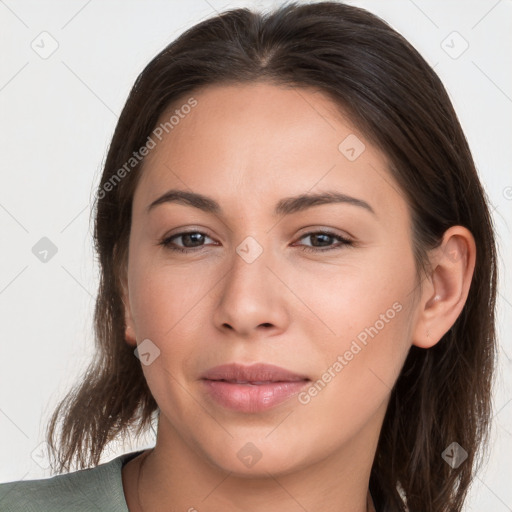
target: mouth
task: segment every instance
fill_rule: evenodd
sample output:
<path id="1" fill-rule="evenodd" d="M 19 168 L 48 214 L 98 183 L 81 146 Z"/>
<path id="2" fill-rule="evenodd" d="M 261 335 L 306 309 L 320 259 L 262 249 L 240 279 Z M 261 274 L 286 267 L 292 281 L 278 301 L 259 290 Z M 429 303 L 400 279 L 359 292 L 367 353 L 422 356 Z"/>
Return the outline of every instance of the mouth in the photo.
<path id="1" fill-rule="evenodd" d="M 259 363 L 248 366 L 236 363 L 226 364 L 214 367 L 206 371 L 200 378 L 215 381 L 223 381 L 242 384 L 265 384 L 275 382 L 295 382 L 305 380 L 310 380 L 307 376 L 299 374 L 293 372 L 275 365 Z"/>
<path id="2" fill-rule="evenodd" d="M 238 364 L 228 364 L 215 367 L 204 373 L 201 378 L 204 384 L 204 390 L 217 404 L 229 409 L 240 412 L 253 413 L 264 411 L 282 403 L 298 393 L 311 381 L 307 376 L 295 373 L 277 366 L 265 364 L 256 364 L 249 366 Z"/>

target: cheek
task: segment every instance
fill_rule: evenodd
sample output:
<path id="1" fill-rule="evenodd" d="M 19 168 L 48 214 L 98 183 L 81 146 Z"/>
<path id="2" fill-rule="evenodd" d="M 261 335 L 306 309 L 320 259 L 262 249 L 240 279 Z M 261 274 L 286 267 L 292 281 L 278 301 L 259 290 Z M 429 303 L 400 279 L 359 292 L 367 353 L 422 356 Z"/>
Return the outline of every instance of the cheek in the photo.
<path id="1" fill-rule="evenodd" d="M 328 346 L 332 343 L 340 343 L 337 348 L 342 349 L 344 344 L 359 336 L 359 341 L 363 343 L 374 335 L 383 338 L 382 334 L 395 330 L 402 333 L 407 323 L 402 324 L 403 319 L 408 317 L 404 310 L 414 297 L 415 277 L 415 268 L 412 258 L 400 259 L 395 254 L 389 253 L 359 259 L 349 264 L 329 269 L 325 272 L 317 270 L 313 273 L 302 272 L 301 277 L 296 279 L 294 289 L 298 295 L 304 297 L 310 312 L 318 318 L 315 323 L 316 335 L 311 332 L 311 339 L 325 340 Z M 323 332 L 328 336 L 318 336 L 323 325 Z"/>
<path id="2" fill-rule="evenodd" d="M 167 265 L 156 258 L 147 258 L 135 255 L 133 259 L 133 265 L 130 270 L 130 301 L 135 324 L 138 335 L 161 340 L 172 337 L 174 333 L 194 324 L 194 311 L 210 287 L 204 277 L 189 268 Z"/>
<path id="3" fill-rule="evenodd" d="M 321 350 L 322 365 L 318 366 L 319 370 L 314 381 L 298 398 L 302 411 L 301 417 L 307 425 L 309 418 L 322 418 L 322 424 L 310 429 L 311 443 L 326 444 L 328 450 L 338 443 L 348 441 L 360 431 L 379 414 L 383 412 L 409 350 L 409 315 L 410 305 L 406 301 L 406 297 L 392 294 L 392 298 L 399 297 L 397 301 L 391 302 L 383 296 L 378 297 L 374 294 L 361 311 L 356 303 L 351 304 L 351 308 L 340 313 L 340 320 L 337 326 L 338 337 L 331 337 L 329 342 L 325 342 Z"/>
<path id="4" fill-rule="evenodd" d="M 159 355 L 154 364 L 143 366 L 143 371 L 156 399 L 163 388 L 180 394 L 179 387 L 174 390 L 174 377 L 178 378 L 180 382 L 194 374 L 198 355 L 208 348 L 208 335 L 213 313 L 211 299 L 221 285 L 218 271 L 196 263 L 179 265 L 166 263 L 162 256 L 153 256 L 141 251 L 133 254 L 130 271 L 130 301 L 137 339 L 139 342 L 147 338 L 158 347 Z"/>
<path id="5" fill-rule="evenodd" d="M 131 301 L 137 339 L 139 343 L 147 338 L 157 347 L 153 353 L 158 355 L 150 364 L 141 366 L 147 382 L 154 397 L 161 408 L 172 398 L 173 407 L 181 410 L 177 403 L 187 402 L 188 395 L 183 395 L 181 387 L 175 381 L 183 382 L 183 372 L 194 358 L 195 347 L 193 341 L 197 340 L 196 325 L 201 325 L 198 315 L 200 299 L 204 295 L 198 286 L 193 283 L 182 274 L 171 269 L 146 265 L 143 272 L 134 272 L 130 291 L 133 295 Z"/>
<path id="6" fill-rule="evenodd" d="M 375 260 L 374 265 L 366 264 L 345 269 L 325 280 L 322 287 L 311 288 L 308 296 L 310 308 L 316 311 L 322 322 L 316 322 L 308 336 L 314 343 L 310 348 L 311 360 L 320 361 L 317 384 L 304 397 L 303 403 L 316 401 L 318 406 L 333 406 L 343 416 L 343 411 L 350 410 L 357 414 L 378 407 L 393 387 L 410 348 L 415 290 L 415 268 L 413 258 L 401 258 L 391 253 Z"/>

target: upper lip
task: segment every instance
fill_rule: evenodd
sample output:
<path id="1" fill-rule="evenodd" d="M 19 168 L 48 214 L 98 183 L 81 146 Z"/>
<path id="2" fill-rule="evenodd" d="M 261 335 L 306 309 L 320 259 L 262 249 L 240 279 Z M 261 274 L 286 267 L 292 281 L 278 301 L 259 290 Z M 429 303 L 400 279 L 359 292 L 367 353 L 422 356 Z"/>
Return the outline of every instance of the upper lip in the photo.
<path id="1" fill-rule="evenodd" d="M 275 365 L 259 363 L 250 365 L 250 366 L 234 363 L 217 366 L 209 369 L 201 377 L 202 379 L 219 381 L 238 382 L 293 382 L 305 380 L 310 380 L 307 376 L 295 373 Z"/>

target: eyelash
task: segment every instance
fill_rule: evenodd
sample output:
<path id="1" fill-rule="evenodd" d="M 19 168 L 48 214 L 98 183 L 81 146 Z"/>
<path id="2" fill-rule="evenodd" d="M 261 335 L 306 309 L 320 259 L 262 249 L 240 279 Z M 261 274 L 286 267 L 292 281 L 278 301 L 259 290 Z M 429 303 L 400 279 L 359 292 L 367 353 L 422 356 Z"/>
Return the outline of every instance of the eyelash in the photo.
<path id="1" fill-rule="evenodd" d="M 299 239 L 305 238 L 312 235 L 326 235 L 338 239 L 339 244 L 332 247 L 324 248 L 318 248 L 310 246 L 302 246 L 301 249 L 306 252 L 313 252 L 317 253 L 326 252 L 332 250 L 342 249 L 345 246 L 353 246 L 354 242 L 334 233 L 324 230 L 317 231 L 314 231 L 303 234 Z M 183 232 L 167 237 L 160 241 L 158 245 L 160 245 L 172 251 L 182 253 L 188 253 L 200 251 L 204 246 L 193 248 L 182 248 L 178 246 L 173 246 L 171 240 L 187 234 L 200 234 L 208 237 L 207 234 L 200 231 L 189 231 L 187 232 Z"/>

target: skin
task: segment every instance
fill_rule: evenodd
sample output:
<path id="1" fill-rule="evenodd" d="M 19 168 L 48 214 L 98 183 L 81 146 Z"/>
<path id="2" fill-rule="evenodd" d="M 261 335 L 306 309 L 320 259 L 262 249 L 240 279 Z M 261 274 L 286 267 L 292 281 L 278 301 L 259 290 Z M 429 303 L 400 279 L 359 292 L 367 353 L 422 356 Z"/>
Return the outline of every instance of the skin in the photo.
<path id="1" fill-rule="evenodd" d="M 475 262 L 475 242 L 469 230 L 457 225 L 446 231 L 441 246 L 429 254 L 433 272 L 418 282 L 411 239 L 411 218 L 405 198 L 387 168 L 387 160 L 321 92 L 303 88 L 287 88 L 258 81 L 247 85 L 210 86 L 193 94 L 199 104 L 149 153 L 134 196 L 124 299 L 126 315 L 126 342 L 134 347 L 148 337 L 161 353 L 150 365 L 141 367 L 161 412 L 156 445 L 145 461 L 139 496 L 144 510 L 253 511 L 300 511 L 365 512 L 370 472 L 391 390 L 412 344 L 427 349 L 436 344 L 455 322 L 467 297 Z M 352 341 L 397 302 L 402 309 L 305 405 L 295 397 L 263 413 L 241 413 L 224 408 L 205 395 L 200 377 L 205 370 L 223 363 L 267 362 L 318 380 L 350 348 Z M 334 203 L 319 205 L 285 216 L 273 216 L 274 205 L 283 197 L 334 190 L 367 202 L 376 214 L 351 204 Z M 207 213 L 189 205 L 165 202 L 146 213 L 145 208 L 170 188 L 197 192 L 214 198 L 222 207 L 222 214 Z M 161 239 L 190 229 L 207 234 L 194 253 L 182 254 L 159 245 Z M 123 466 L 123 483 L 129 511 L 138 511 L 136 488 L 141 456 Z M 367 149 L 352 162 L 337 147 L 350 134 L 355 134 Z M 250 235 L 264 251 L 250 264 L 235 250 Z M 262 455 L 253 467 L 245 467 L 236 453 L 251 441 Z M 340 245 L 336 236 L 324 240 L 305 235 L 324 228 L 353 241 L 353 245 Z M 301 247 L 340 247 L 326 252 L 304 252 Z M 193 241 L 178 237 L 173 240 L 177 246 L 194 248 Z"/>

